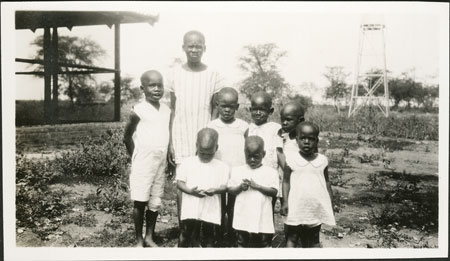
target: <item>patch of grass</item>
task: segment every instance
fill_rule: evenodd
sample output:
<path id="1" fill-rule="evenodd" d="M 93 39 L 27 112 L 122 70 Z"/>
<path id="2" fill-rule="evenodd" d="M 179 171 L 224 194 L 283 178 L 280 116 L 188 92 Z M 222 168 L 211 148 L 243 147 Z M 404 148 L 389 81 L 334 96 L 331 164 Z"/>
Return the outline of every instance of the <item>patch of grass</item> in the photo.
<path id="1" fill-rule="evenodd" d="M 97 223 L 97 221 L 94 214 L 80 213 L 77 214 L 79 215 L 69 216 L 68 217 L 63 219 L 62 222 L 63 225 L 68 224 L 74 224 L 81 227 L 95 227 Z"/>

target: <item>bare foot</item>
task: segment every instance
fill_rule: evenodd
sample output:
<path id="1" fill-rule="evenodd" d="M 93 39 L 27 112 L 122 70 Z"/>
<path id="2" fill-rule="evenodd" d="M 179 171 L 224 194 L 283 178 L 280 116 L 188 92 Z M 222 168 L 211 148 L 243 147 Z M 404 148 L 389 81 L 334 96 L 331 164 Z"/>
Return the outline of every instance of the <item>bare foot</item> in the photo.
<path id="1" fill-rule="evenodd" d="M 136 245 L 134 246 L 138 248 L 143 248 L 144 246 L 144 241 L 142 240 L 138 240 Z"/>
<path id="2" fill-rule="evenodd" d="M 158 246 L 153 240 L 151 237 L 146 238 L 148 237 L 146 237 L 144 241 L 144 247 L 158 247 Z"/>

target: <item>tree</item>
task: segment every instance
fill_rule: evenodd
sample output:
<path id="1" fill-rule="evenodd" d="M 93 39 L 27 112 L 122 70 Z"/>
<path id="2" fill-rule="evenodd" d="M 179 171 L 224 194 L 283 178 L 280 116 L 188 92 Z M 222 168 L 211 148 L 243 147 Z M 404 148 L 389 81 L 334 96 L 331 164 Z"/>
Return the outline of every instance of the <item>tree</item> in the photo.
<path id="1" fill-rule="evenodd" d="M 105 56 L 106 52 L 99 44 L 89 38 L 82 38 L 75 36 L 58 36 L 58 59 L 59 63 L 83 65 L 92 65 L 101 58 Z M 88 91 L 89 87 L 88 86 L 92 87 L 96 85 L 93 76 L 90 74 L 60 74 L 62 92 L 69 97 L 72 104 L 78 99 L 93 99 L 92 90 Z M 43 60 L 43 56 L 44 52 L 43 47 L 43 36 L 38 36 L 30 44 L 38 47 L 37 53 L 35 54 L 34 59 Z M 66 72 L 71 71 L 74 69 L 67 66 L 60 66 L 58 70 Z M 38 65 L 35 69 L 35 71 L 43 71 L 43 65 Z"/>
<path id="2" fill-rule="evenodd" d="M 270 94 L 273 98 L 275 103 L 280 100 L 288 89 L 289 85 L 285 80 L 283 76 L 281 76 L 278 70 L 277 63 L 281 58 L 286 56 L 286 51 L 279 51 L 277 45 L 273 43 L 266 43 L 268 44 L 252 45 L 243 46 L 246 52 L 246 55 L 239 58 L 239 65 L 242 70 L 247 73 L 247 77 L 240 83 L 240 92 L 250 99 L 252 94 L 258 91 L 264 91 Z"/>
<path id="3" fill-rule="evenodd" d="M 124 103 L 131 100 L 138 100 L 142 95 L 142 91 L 138 88 L 132 88 L 132 84 L 133 78 L 129 76 L 123 76 L 120 81 L 121 91 L 121 103 Z M 113 101 L 114 98 L 114 94 L 113 90 L 114 88 L 113 83 L 114 85 L 114 79 L 110 80 L 112 81 L 106 81 L 101 83 L 98 87 L 98 92 L 105 96 L 110 96 Z"/>
<path id="4" fill-rule="evenodd" d="M 326 67 L 327 71 L 324 75 L 330 83 L 326 90 L 325 95 L 327 99 L 332 99 L 336 108 L 337 112 L 340 114 L 339 102 L 345 98 L 349 95 L 350 91 L 349 87 L 345 81 L 349 74 L 345 72 L 343 67 L 339 66 L 334 66 L 330 67 Z"/>

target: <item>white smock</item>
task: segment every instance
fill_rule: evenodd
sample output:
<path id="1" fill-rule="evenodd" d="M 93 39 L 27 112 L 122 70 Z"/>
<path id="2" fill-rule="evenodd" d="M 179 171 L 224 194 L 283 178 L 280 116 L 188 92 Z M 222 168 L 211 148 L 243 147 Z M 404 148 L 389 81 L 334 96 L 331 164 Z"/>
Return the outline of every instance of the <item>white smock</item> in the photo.
<path id="1" fill-rule="evenodd" d="M 274 233 L 274 228 L 272 206 L 272 197 L 267 196 L 260 192 L 249 187 L 247 191 L 240 192 L 236 197 L 234 209 L 233 229 L 245 231 L 252 233 Z M 232 168 L 231 177 L 228 183 L 228 187 L 235 187 L 241 184 L 244 179 L 252 179 L 259 185 L 276 189 L 279 187 L 277 171 L 272 168 L 263 165 L 256 169 L 252 169 L 247 165 L 243 165 L 238 167 Z"/>
<path id="2" fill-rule="evenodd" d="M 200 162 L 202 161 L 196 156 L 195 156 L 184 159 L 177 170 L 176 180 L 180 181 L 184 181 L 187 187 L 190 188 L 196 187 L 200 190 L 215 189 L 227 184 L 229 175 L 229 167 L 221 161 L 214 159 L 207 163 Z M 212 196 L 206 196 L 201 198 L 182 192 L 182 198 L 181 213 L 180 220 L 190 219 L 194 219 L 216 224 L 220 224 L 221 220 L 221 207 L 220 194 L 215 194 Z"/>
<path id="3" fill-rule="evenodd" d="M 244 135 L 249 125 L 248 123 L 240 119 L 236 119 L 231 123 L 224 123 L 221 119 L 216 119 L 208 123 L 207 127 L 211 128 L 217 131 L 219 135 L 218 142 L 218 149 L 214 157 L 228 164 L 229 168 L 239 166 L 245 164 L 245 155 L 244 151 L 245 139 Z"/>
<path id="4" fill-rule="evenodd" d="M 132 200 L 146 202 L 148 201 L 148 206 L 150 210 L 157 211 L 161 204 L 161 197 L 164 191 L 164 187 L 165 177 L 164 173 L 167 163 L 167 151 L 169 140 L 169 131 L 170 109 L 164 104 L 160 104 L 159 110 L 145 100 L 134 106 L 132 110 L 140 119 L 137 125 L 132 137 L 134 144 L 134 149 L 132 157 L 130 180 L 130 196 Z"/>
<path id="5" fill-rule="evenodd" d="M 196 151 L 196 141 L 197 133 L 200 129 L 204 128 L 211 119 L 211 111 L 212 113 L 211 102 L 212 96 L 222 88 L 221 79 L 217 71 L 209 67 L 203 71 L 195 72 L 187 70 L 183 65 L 175 66 L 168 76 L 165 86 L 168 92 L 174 93 L 176 97 L 175 110 L 172 129 L 172 140 L 175 153 L 175 160 L 178 165 L 184 158 L 194 156 Z"/>
<path id="6" fill-rule="evenodd" d="M 292 170 L 290 178 L 290 189 L 288 199 L 288 214 L 284 224 L 293 226 L 302 225 L 319 225 L 323 223 L 330 225 L 336 225 L 331 202 L 328 192 L 324 175 L 324 171 L 328 164 L 328 159 L 323 155 L 319 153 L 313 161 L 308 161 L 301 156 L 298 151 L 294 154 L 290 149 L 286 153 L 286 160 L 287 164 Z"/>

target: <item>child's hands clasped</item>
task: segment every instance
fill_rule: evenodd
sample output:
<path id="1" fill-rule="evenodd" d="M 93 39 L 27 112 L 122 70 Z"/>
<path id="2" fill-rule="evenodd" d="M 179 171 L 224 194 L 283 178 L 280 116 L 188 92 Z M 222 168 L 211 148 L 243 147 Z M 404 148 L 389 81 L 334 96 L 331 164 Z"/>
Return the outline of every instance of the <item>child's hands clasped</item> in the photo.
<path id="1" fill-rule="evenodd" d="M 207 195 L 204 190 L 199 190 L 197 186 L 195 188 L 194 186 L 191 190 L 191 195 L 201 198 L 203 198 L 203 197 L 207 196 Z"/>
<path id="2" fill-rule="evenodd" d="M 249 187 L 250 184 L 248 180 L 246 179 L 244 179 L 242 183 L 240 185 L 240 189 L 243 191 L 247 191 Z"/>
<path id="3" fill-rule="evenodd" d="M 248 185 L 248 187 L 255 189 L 258 189 L 259 187 L 259 185 L 252 179 L 248 180 L 250 179 L 245 179 L 242 181 Z"/>

